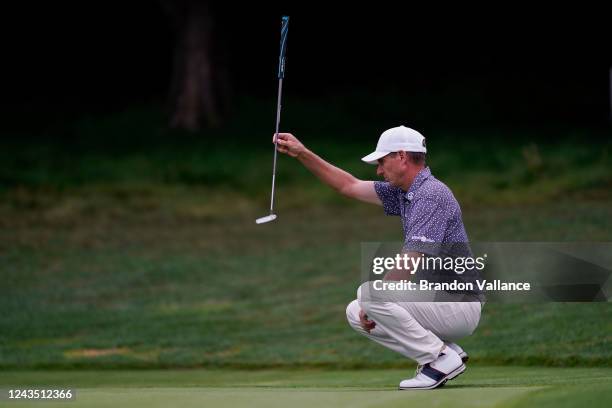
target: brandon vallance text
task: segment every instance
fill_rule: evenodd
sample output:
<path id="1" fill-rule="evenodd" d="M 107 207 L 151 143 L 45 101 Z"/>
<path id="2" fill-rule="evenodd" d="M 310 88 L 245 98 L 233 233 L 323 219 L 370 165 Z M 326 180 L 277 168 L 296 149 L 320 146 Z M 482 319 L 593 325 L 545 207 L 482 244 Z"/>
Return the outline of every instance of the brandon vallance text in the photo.
<path id="1" fill-rule="evenodd" d="M 459 282 L 456 280 L 449 282 L 430 282 L 426 280 L 420 280 L 418 283 L 406 280 L 394 281 L 375 280 L 372 287 L 376 290 L 392 290 L 413 291 L 418 290 L 425 291 L 429 290 L 434 291 L 473 291 L 475 288 L 473 282 Z M 504 282 L 500 280 L 494 280 L 490 281 L 484 280 L 476 280 L 475 283 L 480 291 L 530 291 L 531 287 L 529 282 Z"/>

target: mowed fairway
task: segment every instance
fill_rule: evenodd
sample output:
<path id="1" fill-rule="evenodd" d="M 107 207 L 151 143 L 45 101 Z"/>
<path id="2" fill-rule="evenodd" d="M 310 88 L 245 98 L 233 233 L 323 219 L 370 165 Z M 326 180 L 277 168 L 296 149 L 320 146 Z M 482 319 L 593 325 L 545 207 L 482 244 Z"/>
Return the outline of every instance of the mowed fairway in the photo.
<path id="1" fill-rule="evenodd" d="M 33 387 L 40 386 L 71 387 L 76 390 L 76 400 L 51 406 L 86 407 L 128 406 L 149 408 L 173 406 L 192 407 L 210 406 L 221 407 L 333 407 L 389 407 L 412 406 L 445 407 L 605 407 L 612 397 L 612 368 L 556 368 L 501 366 L 476 366 L 469 368 L 465 374 L 440 389 L 431 391 L 396 391 L 397 382 L 403 377 L 411 374 L 411 369 L 365 370 L 229 370 L 170 370 L 34 371 L 6 371 L 0 374 L 0 388 L 6 389 L 10 386 Z M 19 403 L 19 407 L 40 406 L 39 402 Z M 15 406 L 14 402 L 3 401 L 2 406 Z"/>

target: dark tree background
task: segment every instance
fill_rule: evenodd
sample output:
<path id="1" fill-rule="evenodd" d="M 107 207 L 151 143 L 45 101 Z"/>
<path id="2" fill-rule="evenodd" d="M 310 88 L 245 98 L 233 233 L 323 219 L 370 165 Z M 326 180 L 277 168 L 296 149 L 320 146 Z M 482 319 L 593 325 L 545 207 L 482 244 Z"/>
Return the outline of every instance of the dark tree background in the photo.
<path id="1" fill-rule="evenodd" d="M 286 97 L 307 100 L 335 101 L 352 100 L 355 94 L 365 95 L 365 101 L 381 101 L 367 106 L 367 115 L 383 117 L 390 107 L 405 103 L 424 121 L 444 123 L 449 126 L 527 126 L 544 123 L 607 127 L 609 123 L 609 71 L 612 63 L 607 14 L 596 10 L 557 9 L 539 13 L 535 9 L 423 10 L 395 6 L 357 6 L 334 9 L 329 3 L 324 9 L 314 4 L 296 6 L 274 2 L 258 5 L 216 1 L 160 0 L 145 2 L 101 2 L 21 4 L 6 14 L 3 29 L 3 127 L 14 129 L 127 109 L 131 106 L 154 105 L 166 107 L 168 125 L 192 130 L 222 125 L 233 119 L 232 109 L 243 96 L 273 99 L 275 94 L 280 15 L 291 14 L 287 60 Z"/>
<path id="2" fill-rule="evenodd" d="M 228 109 L 229 102 L 229 81 L 227 69 L 222 59 L 223 45 L 216 39 L 214 11 L 208 1 L 196 0 L 162 0 L 162 5 L 171 19 L 175 35 L 173 70 L 170 91 L 170 105 L 172 110 L 170 122 L 171 126 L 195 131 L 204 125 L 217 126 Z"/>

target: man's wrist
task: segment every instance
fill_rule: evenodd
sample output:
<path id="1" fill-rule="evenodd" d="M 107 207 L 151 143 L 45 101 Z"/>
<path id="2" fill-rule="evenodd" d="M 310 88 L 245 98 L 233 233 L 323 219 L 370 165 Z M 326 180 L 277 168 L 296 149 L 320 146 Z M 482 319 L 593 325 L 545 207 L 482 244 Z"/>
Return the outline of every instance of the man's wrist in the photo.
<path id="1" fill-rule="evenodd" d="M 297 155 L 296 158 L 302 162 L 307 158 L 309 153 L 311 153 L 308 149 L 304 147 Z"/>

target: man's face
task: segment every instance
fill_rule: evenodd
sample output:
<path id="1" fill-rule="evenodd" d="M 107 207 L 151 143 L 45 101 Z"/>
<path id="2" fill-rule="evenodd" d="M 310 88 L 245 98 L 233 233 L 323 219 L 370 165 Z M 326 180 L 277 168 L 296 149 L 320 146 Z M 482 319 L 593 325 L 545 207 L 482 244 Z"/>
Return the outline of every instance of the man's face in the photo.
<path id="1" fill-rule="evenodd" d="M 378 160 L 377 175 L 382 177 L 392 185 L 396 186 L 400 186 L 405 169 L 403 167 L 402 161 L 400 155 L 397 153 L 391 153 Z"/>

